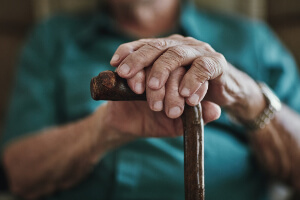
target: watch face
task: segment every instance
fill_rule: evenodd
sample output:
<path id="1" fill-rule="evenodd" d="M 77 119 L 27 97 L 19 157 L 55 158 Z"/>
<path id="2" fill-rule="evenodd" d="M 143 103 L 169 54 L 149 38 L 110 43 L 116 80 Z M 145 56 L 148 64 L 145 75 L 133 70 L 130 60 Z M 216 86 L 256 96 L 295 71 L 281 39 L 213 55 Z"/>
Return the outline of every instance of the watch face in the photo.
<path id="1" fill-rule="evenodd" d="M 260 115 L 254 120 L 253 124 L 252 124 L 255 129 L 261 129 L 265 127 L 274 117 L 277 111 L 278 112 L 281 108 L 281 103 L 279 99 L 267 85 L 263 83 L 258 83 L 259 87 L 260 87 L 261 91 L 265 98 L 268 104 L 268 105 Z"/>
<path id="2" fill-rule="evenodd" d="M 274 97 L 276 97 L 276 101 L 274 98 L 273 102 L 271 102 L 272 105 L 278 112 L 281 108 L 281 103 L 279 99 L 278 100 L 277 96 Z"/>
<path id="3" fill-rule="evenodd" d="M 263 83 L 259 83 L 259 85 L 265 97 L 269 102 L 270 106 L 274 108 L 277 112 L 278 111 L 281 109 L 281 103 L 279 99 L 274 93 L 267 85 Z"/>

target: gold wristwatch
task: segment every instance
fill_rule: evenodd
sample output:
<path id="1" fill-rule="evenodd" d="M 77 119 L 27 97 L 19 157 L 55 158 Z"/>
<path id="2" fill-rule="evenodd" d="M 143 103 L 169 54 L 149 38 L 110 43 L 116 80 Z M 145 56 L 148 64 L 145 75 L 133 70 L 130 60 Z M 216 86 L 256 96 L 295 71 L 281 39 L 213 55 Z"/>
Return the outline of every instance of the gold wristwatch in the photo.
<path id="1" fill-rule="evenodd" d="M 252 130 L 262 129 L 265 128 L 266 125 L 270 123 L 270 121 L 274 118 L 276 113 L 281 110 L 282 104 L 281 106 L 281 102 L 279 99 L 274 93 L 265 83 L 259 82 L 258 81 L 258 86 L 260 87 L 262 94 L 263 94 L 267 104 L 266 108 L 263 111 L 255 120 L 251 121 L 243 122 L 244 125 L 248 128 Z"/>

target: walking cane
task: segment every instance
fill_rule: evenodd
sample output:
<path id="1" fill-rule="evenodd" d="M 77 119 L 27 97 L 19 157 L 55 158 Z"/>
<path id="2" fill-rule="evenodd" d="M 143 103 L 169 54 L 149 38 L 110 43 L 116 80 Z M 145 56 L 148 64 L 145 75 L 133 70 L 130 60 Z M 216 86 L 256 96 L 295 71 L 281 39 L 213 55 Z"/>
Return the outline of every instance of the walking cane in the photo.
<path id="1" fill-rule="evenodd" d="M 184 170 L 185 192 L 185 200 L 204 200 L 204 135 L 202 113 L 201 104 L 193 107 L 186 105 L 182 116 L 184 131 Z M 108 71 L 104 71 L 97 76 L 92 79 L 90 87 L 92 98 L 95 100 L 129 101 L 146 101 L 146 94 L 135 94 L 129 87 L 126 80 L 118 76 L 116 72 Z"/>

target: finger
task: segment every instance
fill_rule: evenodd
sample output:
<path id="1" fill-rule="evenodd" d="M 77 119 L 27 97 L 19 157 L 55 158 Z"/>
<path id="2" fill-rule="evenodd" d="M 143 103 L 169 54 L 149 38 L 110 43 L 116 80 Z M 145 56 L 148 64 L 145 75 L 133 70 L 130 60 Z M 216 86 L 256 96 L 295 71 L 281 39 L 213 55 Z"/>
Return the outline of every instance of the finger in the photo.
<path id="1" fill-rule="evenodd" d="M 151 110 L 156 111 L 162 111 L 164 106 L 163 101 L 164 103 L 165 91 L 165 87 L 160 88 L 162 89 L 156 90 L 152 90 L 151 88 L 147 87 L 146 88 L 146 93 L 147 101 Z M 146 77 L 149 74 L 150 68 L 147 68 L 146 71 Z"/>
<path id="2" fill-rule="evenodd" d="M 134 76 L 137 72 L 144 68 L 152 65 L 155 61 L 157 59 L 169 48 L 180 45 L 182 45 L 188 41 L 184 40 L 178 40 L 167 38 L 162 38 L 160 39 L 153 39 L 142 46 L 137 50 L 131 53 L 132 54 L 127 54 L 127 57 L 120 63 L 118 68 L 117 71 L 120 76 L 124 78 L 130 78 Z"/>
<path id="3" fill-rule="evenodd" d="M 209 80 L 215 79 L 223 73 L 223 68 L 227 63 L 225 59 L 221 54 L 215 52 L 215 56 L 202 56 L 198 58 L 193 62 L 191 67 L 185 75 L 180 85 L 180 94 L 184 97 L 189 97 L 193 94 L 199 89 L 202 84 Z"/>
<path id="4" fill-rule="evenodd" d="M 188 37 L 181 40 L 185 41 L 180 45 L 170 47 L 167 51 L 162 54 L 154 63 L 151 71 L 149 80 L 147 80 L 147 84 L 150 88 L 154 89 L 158 89 L 163 86 L 166 82 L 171 72 L 178 68 L 178 67 L 190 65 L 197 57 L 215 54 L 215 51 L 209 44 L 202 42 L 190 37 Z M 174 35 L 173 38 L 179 37 Z"/>
<path id="5" fill-rule="evenodd" d="M 119 66 L 120 62 L 122 62 L 127 56 L 135 51 L 147 43 L 143 42 L 145 41 L 133 41 L 135 42 L 126 43 L 119 46 L 112 57 L 110 64 L 115 67 Z"/>
<path id="6" fill-rule="evenodd" d="M 206 124 L 213 121 L 217 120 L 220 117 L 221 113 L 221 107 L 216 104 L 212 102 L 208 101 L 203 101 L 201 102 L 202 108 L 202 112 L 204 123 Z"/>
<path id="7" fill-rule="evenodd" d="M 163 102 L 164 102 L 165 91 L 165 87 L 160 88 L 162 89 L 157 90 L 153 90 L 149 88 L 146 88 L 146 94 L 148 103 L 151 110 L 156 111 L 162 111 L 164 106 Z"/>
<path id="8" fill-rule="evenodd" d="M 180 95 L 178 90 L 180 82 L 184 75 L 186 70 L 182 67 L 176 69 L 170 76 L 166 84 L 166 89 L 164 101 L 164 108 L 166 115 L 170 118 L 174 119 L 179 117 L 182 113 L 184 109 L 184 105 L 185 101 L 183 97 Z"/>
<path id="9" fill-rule="evenodd" d="M 157 89 L 161 88 L 165 84 L 168 79 L 170 74 L 175 70 L 180 67 L 188 65 L 190 65 L 193 61 L 198 56 L 202 55 L 202 52 L 198 51 L 194 48 L 192 46 L 182 45 L 181 46 L 177 46 L 171 47 L 157 59 L 154 63 L 150 73 L 149 78 L 147 81 L 147 85 L 151 88 L 153 89 Z"/>
<path id="10" fill-rule="evenodd" d="M 198 90 L 188 98 L 186 99 L 186 103 L 191 106 L 195 106 L 199 104 L 200 102 L 201 101 L 202 101 L 206 94 L 208 89 L 208 81 L 207 81 L 203 84 L 202 84 Z"/>
<path id="11" fill-rule="evenodd" d="M 127 82 L 132 91 L 133 91 L 137 94 L 142 94 L 145 90 L 145 72 L 146 71 L 142 70 L 140 71 L 134 76 L 130 79 L 127 80 Z"/>
<path id="12" fill-rule="evenodd" d="M 165 49 L 160 49 L 148 44 L 146 44 L 134 52 L 129 55 L 122 61 L 117 69 L 118 74 L 122 77 L 125 78 L 129 78 L 133 77 L 136 73 L 146 67 L 150 66 L 160 55 L 164 50 Z"/>

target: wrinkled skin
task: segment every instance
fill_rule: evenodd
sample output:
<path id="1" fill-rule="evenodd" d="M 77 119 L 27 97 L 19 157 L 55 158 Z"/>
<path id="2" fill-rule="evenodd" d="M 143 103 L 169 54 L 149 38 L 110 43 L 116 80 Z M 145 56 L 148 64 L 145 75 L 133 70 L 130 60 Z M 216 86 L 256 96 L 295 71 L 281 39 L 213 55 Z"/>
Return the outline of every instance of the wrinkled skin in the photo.
<path id="1" fill-rule="evenodd" d="M 116 67 L 119 75 L 124 78 L 128 79 L 128 83 L 132 90 L 139 94 L 143 93 L 146 90 L 149 107 L 154 111 L 160 111 L 164 110 L 167 116 L 171 118 L 177 118 L 183 113 L 185 102 L 192 106 L 196 105 L 202 101 L 203 99 L 209 101 L 211 106 L 208 110 L 208 116 L 218 116 L 220 111 L 219 106 L 223 106 L 229 109 L 239 109 L 237 105 L 246 109 L 238 113 L 240 118 L 251 118 L 257 114 L 261 108 L 249 109 L 258 102 L 253 98 L 248 98 L 255 94 L 261 96 L 260 92 L 255 82 L 248 76 L 235 68 L 227 62 L 223 55 L 217 52 L 208 44 L 189 37 L 185 37 L 178 35 L 173 35 L 166 38 L 143 39 L 121 45 L 116 51 L 110 63 Z M 191 66 L 187 72 L 185 66 Z"/>
<path id="2" fill-rule="evenodd" d="M 105 105 L 106 109 L 104 121 L 107 125 L 109 129 L 113 129 L 119 133 L 136 137 L 172 137 L 181 136 L 183 133 L 183 129 L 182 120 L 179 118 L 172 119 L 167 116 L 163 111 L 157 112 L 153 112 L 148 106 L 147 102 L 136 102 L 133 101 L 129 102 L 109 102 Z M 214 120 L 219 117 L 220 112 L 219 110 L 218 115 L 208 115 L 210 109 L 214 109 L 214 105 L 207 101 L 202 101 L 203 112 L 205 113 L 204 118 L 204 122 L 207 123 Z"/>

